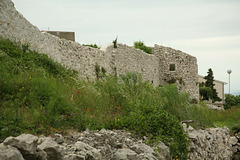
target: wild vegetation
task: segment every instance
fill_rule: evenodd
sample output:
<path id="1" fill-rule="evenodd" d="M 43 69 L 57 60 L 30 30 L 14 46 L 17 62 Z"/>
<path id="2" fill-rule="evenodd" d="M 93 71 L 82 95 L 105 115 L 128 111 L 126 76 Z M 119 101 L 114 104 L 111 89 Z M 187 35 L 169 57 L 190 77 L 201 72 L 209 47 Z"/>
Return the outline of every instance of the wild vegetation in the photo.
<path id="1" fill-rule="evenodd" d="M 113 42 L 113 47 L 116 48 L 117 48 L 117 41 L 118 37 L 117 36 L 115 40 L 113 40 L 112 44 Z"/>
<path id="2" fill-rule="evenodd" d="M 225 109 L 229 109 L 235 106 L 235 107 L 239 107 L 240 109 L 240 95 L 237 95 L 235 96 L 231 94 L 226 94 L 225 97 L 225 102 L 224 107 Z"/>
<path id="3" fill-rule="evenodd" d="M 189 99 L 187 94 L 179 93 L 175 84 L 155 87 L 150 83 L 143 81 L 140 75 L 133 73 L 129 73 L 120 77 L 112 76 L 107 76 L 106 71 L 101 67 L 96 65 L 96 75 L 98 71 L 99 76 L 97 82 L 89 81 L 81 81 L 77 80 L 77 72 L 65 68 L 48 58 L 46 54 L 41 54 L 31 50 L 27 44 L 22 45 L 13 43 L 8 40 L 0 39 L 0 140 L 8 136 L 15 136 L 24 133 L 43 134 L 47 135 L 56 132 L 71 130 L 76 130 L 81 131 L 87 128 L 95 130 L 103 128 L 110 129 L 127 129 L 140 136 L 144 135 L 149 137 L 148 143 L 154 143 L 160 140 L 170 147 L 171 155 L 180 159 L 186 159 L 188 142 L 187 138 L 183 131 L 180 121 L 187 120 L 194 120 L 194 127 L 200 128 L 205 127 L 221 126 L 223 125 L 232 126 L 239 121 L 240 110 L 236 108 L 226 111 L 214 111 L 210 110 L 202 104 L 198 106 L 189 103 Z"/>
<path id="4" fill-rule="evenodd" d="M 134 47 L 138 49 L 142 50 L 147 53 L 150 54 L 152 54 L 152 48 L 151 47 L 147 47 L 144 43 L 143 41 L 135 41 L 134 43 Z"/>

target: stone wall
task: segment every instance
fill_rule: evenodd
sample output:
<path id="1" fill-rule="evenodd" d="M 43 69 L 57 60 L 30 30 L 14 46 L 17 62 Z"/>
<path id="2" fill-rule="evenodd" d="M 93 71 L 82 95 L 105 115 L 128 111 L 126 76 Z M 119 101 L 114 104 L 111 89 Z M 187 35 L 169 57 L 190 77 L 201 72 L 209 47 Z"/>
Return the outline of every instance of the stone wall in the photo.
<path id="1" fill-rule="evenodd" d="M 193 99 L 198 99 L 198 88 L 197 81 L 198 83 L 197 62 L 196 58 L 177 50 L 171 48 L 155 45 L 152 56 L 140 50 L 123 44 L 118 44 L 118 48 L 114 48 L 110 45 L 101 50 L 81 45 L 79 43 L 66 40 L 47 33 L 41 33 L 37 27 L 33 25 L 20 14 L 14 7 L 14 5 L 11 0 L 0 0 L 0 30 L 1 36 L 16 42 L 27 43 L 31 45 L 30 49 L 35 50 L 41 53 L 46 53 L 49 57 L 67 67 L 79 71 L 79 78 L 96 79 L 95 67 L 97 63 L 107 71 L 107 74 L 115 74 L 115 72 L 119 75 L 129 72 L 135 72 L 140 73 L 143 77 L 143 79 L 153 83 L 155 86 L 164 84 L 165 83 L 172 78 L 177 80 L 177 83 L 180 91 L 187 91 Z M 175 72 L 169 71 L 169 64 L 175 63 L 176 68 Z"/>
<path id="2" fill-rule="evenodd" d="M 179 50 L 176 50 L 169 47 L 165 47 L 157 45 L 155 45 L 153 49 L 153 53 L 158 57 L 159 57 L 160 69 L 161 67 L 160 74 L 160 84 L 175 82 L 175 79 L 180 91 L 184 91 L 190 94 L 192 98 L 197 100 L 199 99 L 199 95 L 198 78 L 198 70 L 197 59 L 194 57 L 190 55 Z M 175 71 L 170 71 L 170 66 L 172 63 L 175 67 Z"/>
<path id="3" fill-rule="evenodd" d="M 232 145 L 233 156 L 233 160 L 239 160 L 240 158 L 240 132 L 236 133 L 234 137 L 231 137 L 231 142 L 230 142 Z"/>
<path id="4" fill-rule="evenodd" d="M 49 33 L 62 39 L 62 38 L 67 40 L 71 40 L 71 41 L 75 42 L 75 32 L 68 32 L 64 31 L 66 32 L 58 31 L 49 31 L 48 31 L 45 30 L 40 32 L 44 32 Z"/>
<path id="5" fill-rule="evenodd" d="M 83 159 L 92 159 L 107 160 L 112 159 L 121 160 L 123 159 L 128 160 L 158 160 L 156 159 L 165 160 L 171 160 L 169 147 L 168 147 L 160 141 L 156 146 L 150 146 L 144 143 L 147 137 L 140 138 L 135 136 L 129 132 L 121 130 L 108 130 L 102 129 L 99 131 L 91 131 L 87 130 L 83 132 L 79 132 L 71 131 L 64 135 L 56 133 L 51 137 L 39 136 L 39 137 L 29 134 L 23 134 L 17 137 L 7 137 L 0 145 L 0 159 L 29 160 L 38 159 L 42 160 L 49 159 L 62 159 L 66 160 Z M 240 156 L 240 140 L 235 137 L 230 137 L 228 128 L 225 127 L 221 128 L 210 128 L 203 130 L 194 130 L 191 126 L 187 127 L 186 124 L 182 124 L 190 140 L 188 160 L 239 160 Z M 157 152 L 156 149 L 161 150 L 161 153 Z"/>
<path id="6" fill-rule="evenodd" d="M 160 76 L 160 69 L 159 58 L 152 54 L 148 54 L 141 50 L 136 48 L 121 44 L 117 44 L 117 49 L 113 48 L 113 45 L 108 46 L 105 51 L 107 55 L 111 55 L 110 65 L 112 65 L 111 68 L 116 68 L 117 75 L 121 75 L 128 72 L 136 72 L 141 74 L 144 80 L 146 80 L 154 84 L 155 86 L 160 84 L 159 78 Z"/>
<path id="7" fill-rule="evenodd" d="M 190 142 L 190 146 L 189 148 L 190 152 L 188 158 L 190 160 L 231 160 L 233 156 L 233 152 L 232 151 L 234 143 L 232 142 L 235 137 L 230 137 L 229 133 L 229 129 L 227 127 L 219 128 L 208 128 L 204 130 L 200 129 L 196 130 L 190 126 L 188 128 L 186 124 L 183 124 L 183 127 L 189 138 Z"/>

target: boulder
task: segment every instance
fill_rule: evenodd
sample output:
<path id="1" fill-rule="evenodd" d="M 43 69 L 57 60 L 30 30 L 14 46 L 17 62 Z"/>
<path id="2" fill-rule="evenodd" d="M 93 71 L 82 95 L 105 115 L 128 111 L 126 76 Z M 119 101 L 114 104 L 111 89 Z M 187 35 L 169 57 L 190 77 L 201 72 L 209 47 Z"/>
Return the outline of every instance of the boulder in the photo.
<path id="1" fill-rule="evenodd" d="M 171 159 L 170 154 L 170 150 L 168 146 L 167 146 L 163 143 L 159 141 L 157 147 L 156 145 L 156 150 L 157 150 L 159 155 L 158 155 L 160 159 L 172 160 Z"/>
<path id="2" fill-rule="evenodd" d="M 46 160 L 47 158 L 47 153 L 44 151 L 38 148 L 36 154 L 36 159 L 39 160 Z"/>
<path id="3" fill-rule="evenodd" d="M 50 137 L 46 137 L 40 145 L 38 145 L 37 149 L 38 147 L 38 149 L 43 151 L 46 152 L 47 156 L 47 160 L 62 160 L 63 158 L 62 148 L 51 138 Z"/>
<path id="4" fill-rule="evenodd" d="M 85 143 L 79 141 L 75 143 L 74 147 L 75 147 L 77 152 L 82 153 L 86 158 L 86 159 L 90 158 L 94 159 L 98 160 L 97 159 L 101 160 L 102 159 L 102 155 L 101 155 L 100 151 Z"/>
<path id="5" fill-rule="evenodd" d="M 153 149 L 149 146 L 143 143 L 139 144 L 134 144 L 131 148 L 131 150 L 135 151 L 137 154 L 143 153 L 154 154 L 155 153 Z"/>
<path id="6" fill-rule="evenodd" d="M 56 134 L 58 133 L 54 134 L 53 139 L 55 141 L 59 144 L 60 144 L 64 143 L 64 139 L 62 135 L 60 134 Z"/>
<path id="7" fill-rule="evenodd" d="M 119 149 L 114 153 L 113 158 L 113 159 L 118 160 L 126 160 L 130 159 L 133 160 L 137 160 L 137 154 L 133 151 L 131 149 L 125 148 L 121 148 L 123 149 Z"/>
<path id="8" fill-rule="evenodd" d="M 160 154 L 155 153 L 153 149 L 154 148 L 152 148 L 149 146 L 143 143 L 139 143 L 141 144 L 135 144 L 130 148 L 138 154 L 137 157 L 137 159 L 142 159 L 155 160 L 159 159 L 161 157 Z"/>
<path id="9" fill-rule="evenodd" d="M 232 149 L 233 153 L 237 153 L 238 151 L 238 146 L 233 146 Z"/>
<path id="10" fill-rule="evenodd" d="M 236 145 L 238 141 L 238 139 L 234 136 L 235 137 L 230 137 L 229 143 L 233 145 Z"/>
<path id="11" fill-rule="evenodd" d="M 5 139 L 3 143 L 6 145 L 9 145 L 17 148 L 21 153 L 26 160 L 31 160 L 36 159 L 36 157 L 35 155 L 37 151 L 37 147 L 38 137 L 30 134 L 22 134 L 22 135 L 15 137 L 9 137 Z"/>
<path id="12" fill-rule="evenodd" d="M 19 150 L 16 148 L 9 145 L 4 145 L 3 143 L 1 144 L 0 145 L 0 160 L 24 160 L 24 159 Z"/>

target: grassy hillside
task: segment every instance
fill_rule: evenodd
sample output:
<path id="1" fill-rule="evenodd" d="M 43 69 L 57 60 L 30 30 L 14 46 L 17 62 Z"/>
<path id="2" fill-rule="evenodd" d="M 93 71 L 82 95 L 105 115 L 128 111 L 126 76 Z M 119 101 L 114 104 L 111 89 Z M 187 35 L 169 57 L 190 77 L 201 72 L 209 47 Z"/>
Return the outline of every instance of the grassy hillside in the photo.
<path id="1" fill-rule="evenodd" d="M 183 120 L 187 120 L 191 119 L 195 121 L 194 127 L 211 127 L 217 124 L 222 125 L 222 113 L 208 110 L 205 106 L 198 107 L 189 103 L 188 94 L 178 94 L 176 85 L 168 85 L 161 87 L 153 87 L 152 84 L 142 81 L 141 76 L 134 73 L 129 73 L 120 77 L 108 76 L 104 76 L 95 82 L 89 81 L 81 81 L 77 80 L 77 72 L 66 69 L 59 64 L 54 62 L 45 55 L 29 50 L 27 45 L 21 45 L 13 43 L 8 40 L 0 39 L 0 139 L 4 139 L 5 137 L 18 135 L 22 133 L 45 134 L 47 135 L 56 132 L 66 131 L 70 129 L 81 131 L 87 128 L 92 129 L 99 129 L 103 128 L 110 129 L 127 129 L 139 135 L 145 135 L 151 138 L 151 143 L 160 140 L 170 147 L 171 155 L 176 156 L 182 159 L 186 159 L 187 148 L 188 142 L 179 122 Z M 233 114 L 240 111 L 237 109 Z"/>

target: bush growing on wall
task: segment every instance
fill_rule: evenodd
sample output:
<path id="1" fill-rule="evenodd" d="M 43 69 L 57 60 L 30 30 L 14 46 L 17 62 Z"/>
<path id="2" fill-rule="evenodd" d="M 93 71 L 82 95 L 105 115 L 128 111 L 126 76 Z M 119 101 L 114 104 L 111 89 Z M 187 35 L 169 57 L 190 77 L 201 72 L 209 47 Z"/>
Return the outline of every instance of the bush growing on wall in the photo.
<path id="1" fill-rule="evenodd" d="M 115 41 L 114 39 L 112 43 L 114 44 L 114 48 L 117 48 L 117 38 L 119 37 L 116 37 Z"/>
<path id="2" fill-rule="evenodd" d="M 95 66 L 95 70 L 97 78 L 97 80 L 105 76 L 106 75 L 106 71 L 104 67 L 100 67 L 97 63 Z"/>
<path id="3" fill-rule="evenodd" d="M 140 49 L 149 54 L 152 54 L 152 48 L 146 46 L 143 41 L 135 41 L 134 43 L 134 47 Z"/>

